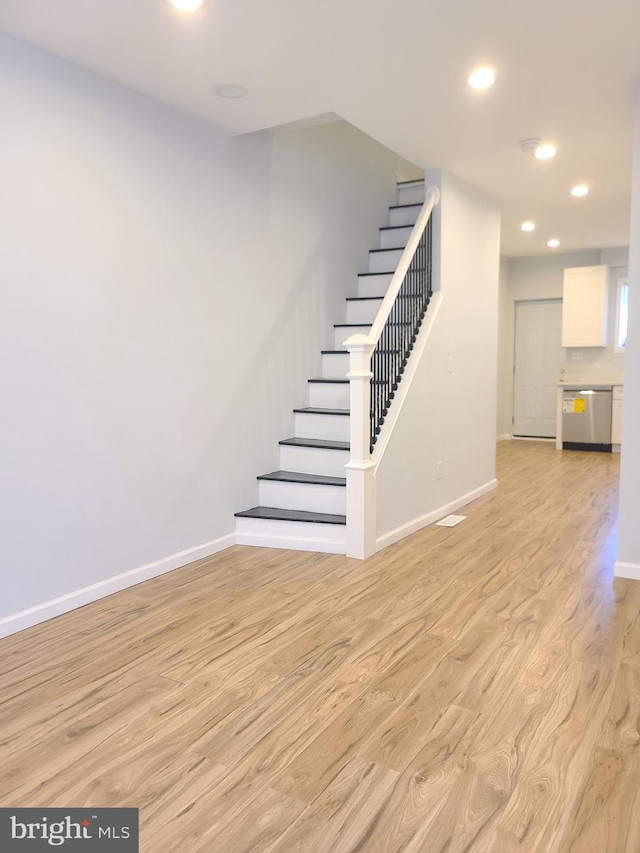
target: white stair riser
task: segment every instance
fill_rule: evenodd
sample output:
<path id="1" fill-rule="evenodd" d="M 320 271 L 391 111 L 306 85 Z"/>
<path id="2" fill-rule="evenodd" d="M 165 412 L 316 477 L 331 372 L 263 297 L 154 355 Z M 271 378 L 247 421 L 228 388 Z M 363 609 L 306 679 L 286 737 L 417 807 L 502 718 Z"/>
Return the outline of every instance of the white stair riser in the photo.
<path id="1" fill-rule="evenodd" d="M 389 226 L 395 227 L 397 226 L 414 225 L 420 212 L 420 207 L 411 207 L 409 208 L 391 208 L 389 211 Z"/>
<path id="2" fill-rule="evenodd" d="M 334 343 L 335 349 L 345 349 L 344 342 L 350 337 L 356 334 L 367 334 L 369 330 L 370 324 L 367 324 L 367 328 L 359 327 L 356 328 L 342 327 L 335 329 L 335 338 Z"/>
<path id="3" fill-rule="evenodd" d="M 308 551 L 315 551 L 329 553 L 344 554 L 346 549 L 346 527 L 342 525 L 241 518 L 236 518 L 236 542 L 240 544 Z"/>
<path id="4" fill-rule="evenodd" d="M 288 445 L 280 445 L 280 466 L 281 470 L 325 475 L 330 476 L 345 476 L 345 466 L 349 460 L 349 451 L 344 451 L 316 448 L 303 447 Z"/>
<path id="5" fill-rule="evenodd" d="M 379 252 L 369 252 L 369 273 L 388 272 L 396 271 L 395 270 L 402 255 L 402 249 L 391 249 Z"/>
<path id="6" fill-rule="evenodd" d="M 286 509 L 346 515 L 346 488 L 342 486 L 335 486 L 264 480 L 259 480 L 259 505 Z"/>
<path id="7" fill-rule="evenodd" d="M 350 394 L 349 383 L 332 384 L 322 383 L 309 383 L 309 406 L 321 408 L 336 408 L 349 409 Z"/>
<path id="8" fill-rule="evenodd" d="M 358 291 L 357 295 L 360 297 L 375 297 L 380 296 L 384 297 L 392 280 L 393 273 L 385 273 L 374 275 L 360 275 L 358 278 Z"/>
<path id="9" fill-rule="evenodd" d="M 380 299 L 367 299 L 363 301 L 353 301 L 347 302 L 347 314 L 346 323 L 363 323 L 372 324 L 377 314 L 381 304 Z"/>
<path id="10" fill-rule="evenodd" d="M 349 369 L 349 354 L 346 350 L 344 353 L 322 353 L 322 378 L 333 378 L 344 379 Z"/>
<path id="11" fill-rule="evenodd" d="M 383 249 L 404 248 L 407 243 L 413 227 L 408 227 L 397 230 L 381 230 L 380 233 L 379 248 Z"/>
<path id="12" fill-rule="evenodd" d="M 424 202 L 425 190 L 423 182 L 404 186 L 398 188 L 397 203 L 399 205 L 406 205 L 418 203 L 422 204 Z"/>
<path id="13" fill-rule="evenodd" d="M 312 438 L 326 440 L 349 441 L 349 417 L 342 415 L 331 415 L 296 412 L 294 416 L 294 433 L 297 438 Z"/>

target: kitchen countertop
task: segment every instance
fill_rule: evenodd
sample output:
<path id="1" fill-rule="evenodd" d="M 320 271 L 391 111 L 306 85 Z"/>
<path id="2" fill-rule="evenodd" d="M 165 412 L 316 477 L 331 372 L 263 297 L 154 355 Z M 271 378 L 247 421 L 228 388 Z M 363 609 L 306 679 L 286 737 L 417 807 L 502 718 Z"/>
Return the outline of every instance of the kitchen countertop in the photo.
<path id="1" fill-rule="evenodd" d="M 558 381 L 557 385 L 560 389 L 564 387 L 573 390 L 579 390 L 582 388 L 586 388 L 600 386 L 607 387 L 622 386 L 624 382 L 620 379 L 599 378 L 601 377 L 588 380 L 582 379 L 566 379 Z"/>
<path id="2" fill-rule="evenodd" d="M 570 391 L 574 391 L 578 392 L 582 390 L 611 390 L 614 384 L 598 382 L 597 383 L 585 382 L 581 383 L 567 382 L 558 385 L 559 389 L 564 389 Z"/>

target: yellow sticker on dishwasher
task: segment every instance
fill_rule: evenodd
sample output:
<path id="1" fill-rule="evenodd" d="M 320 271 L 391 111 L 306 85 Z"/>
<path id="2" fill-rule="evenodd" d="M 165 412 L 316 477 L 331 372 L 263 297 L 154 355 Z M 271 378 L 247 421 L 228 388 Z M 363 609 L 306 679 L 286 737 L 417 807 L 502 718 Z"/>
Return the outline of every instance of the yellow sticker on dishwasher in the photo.
<path id="1" fill-rule="evenodd" d="M 573 408 L 574 413 L 584 413 L 586 408 L 586 402 L 584 398 L 578 398 L 580 397 L 574 399 L 574 410 Z"/>

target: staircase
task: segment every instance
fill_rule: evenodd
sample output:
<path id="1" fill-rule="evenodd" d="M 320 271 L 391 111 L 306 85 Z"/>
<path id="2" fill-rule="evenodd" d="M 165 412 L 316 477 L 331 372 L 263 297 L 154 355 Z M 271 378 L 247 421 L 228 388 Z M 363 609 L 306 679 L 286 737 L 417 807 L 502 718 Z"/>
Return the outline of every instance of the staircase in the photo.
<path id="1" fill-rule="evenodd" d="M 346 322 L 334 325 L 334 349 L 322 351 L 322 376 L 308 380 L 308 406 L 294 409 L 294 437 L 280 441 L 280 470 L 258 476 L 259 505 L 236 514 L 236 542 L 243 544 L 344 553 L 346 540 L 346 482 L 344 467 L 349 460 L 349 381 L 346 377 L 349 367 L 349 356 L 343 342 L 353 335 L 367 333 L 373 323 L 424 201 L 424 181 L 398 183 L 396 206 L 389 208 L 388 225 L 380 229 L 379 248 L 369 251 L 369 272 L 358 275 L 357 297 L 346 298 Z"/>

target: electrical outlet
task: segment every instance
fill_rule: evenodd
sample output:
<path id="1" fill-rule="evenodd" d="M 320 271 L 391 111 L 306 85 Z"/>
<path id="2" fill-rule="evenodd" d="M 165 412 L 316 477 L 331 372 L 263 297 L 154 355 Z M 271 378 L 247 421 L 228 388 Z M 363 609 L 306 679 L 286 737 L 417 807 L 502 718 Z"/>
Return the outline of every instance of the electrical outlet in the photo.
<path id="1" fill-rule="evenodd" d="M 443 469 L 443 465 L 442 461 L 438 461 L 436 464 L 436 479 L 441 479 L 442 477 Z"/>

